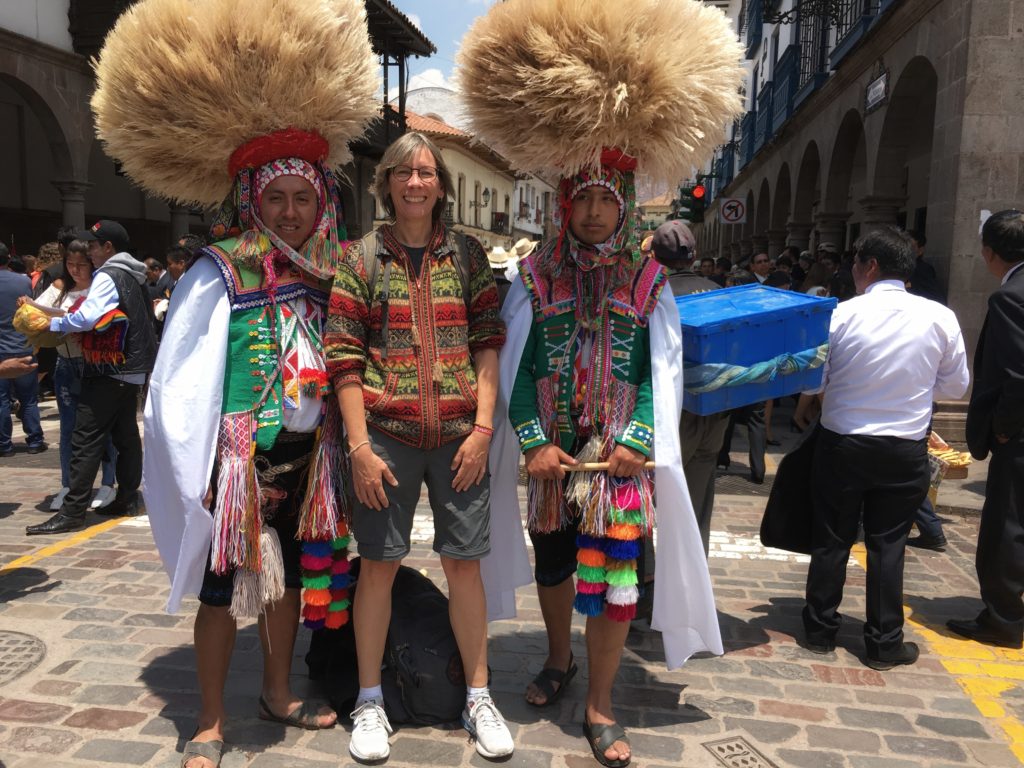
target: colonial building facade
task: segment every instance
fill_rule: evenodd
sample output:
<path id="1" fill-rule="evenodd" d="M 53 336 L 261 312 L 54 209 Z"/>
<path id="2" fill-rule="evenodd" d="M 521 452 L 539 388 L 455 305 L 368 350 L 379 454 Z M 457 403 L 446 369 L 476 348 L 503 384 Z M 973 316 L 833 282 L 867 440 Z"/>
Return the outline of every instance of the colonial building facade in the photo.
<path id="1" fill-rule="evenodd" d="M 1024 18 L 1015 4 L 962 0 L 843 0 L 832 4 L 809 0 L 720 0 L 714 3 L 732 17 L 747 51 L 746 115 L 725 131 L 724 140 L 709 168 L 712 199 L 696 235 L 703 254 L 731 256 L 735 262 L 761 250 L 775 255 L 788 243 L 804 249 L 826 241 L 848 250 L 859 236 L 884 224 L 922 230 L 928 238 L 926 253 L 948 290 L 948 304 L 958 315 L 971 353 L 979 335 L 988 295 L 995 287 L 980 258 L 979 223 L 983 212 L 1024 206 L 1024 74 L 1019 53 L 1024 47 Z"/>

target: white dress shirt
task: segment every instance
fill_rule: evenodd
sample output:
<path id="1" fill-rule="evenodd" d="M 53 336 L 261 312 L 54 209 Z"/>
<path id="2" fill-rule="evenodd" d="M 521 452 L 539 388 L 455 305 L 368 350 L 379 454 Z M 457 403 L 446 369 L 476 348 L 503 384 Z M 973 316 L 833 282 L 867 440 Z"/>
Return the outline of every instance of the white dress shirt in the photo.
<path id="1" fill-rule="evenodd" d="M 969 379 L 965 346 L 957 319 L 952 311 L 939 303 L 907 293 L 901 280 L 881 280 L 870 285 L 864 294 L 839 304 L 832 316 L 829 337 L 830 348 L 824 368 L 821 426 L 837 433 L 921 439 L 927 435 L 934 399 L 961 398 L 967 390 Z"/>

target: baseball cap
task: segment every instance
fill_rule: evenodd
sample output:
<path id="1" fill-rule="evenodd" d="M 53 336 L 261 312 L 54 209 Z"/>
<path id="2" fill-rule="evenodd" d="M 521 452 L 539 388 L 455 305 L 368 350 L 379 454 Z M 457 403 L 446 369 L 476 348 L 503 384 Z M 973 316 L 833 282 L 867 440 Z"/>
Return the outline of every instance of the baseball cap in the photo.
<path id="1" fill-rule="evenodd" d="M 127 251 L 130 245 L 130 241 L 127 231 L 118 222 L 110 220 L 99 220 L 88 229 L 82 231 L 77 235 L 78 239 L 86 241 L 111 242 L 118 252 Z"/>
<path id="2" fill-rule="evenodd" d="M 658 227 L 653 236 L 651 245 L 656 259 L 660 261 L 665 260 L 669 261 L 692 260 L 694 255 L 695 244 L 695 238 L 688 226 L 680 220 L 671 220 Z"/>

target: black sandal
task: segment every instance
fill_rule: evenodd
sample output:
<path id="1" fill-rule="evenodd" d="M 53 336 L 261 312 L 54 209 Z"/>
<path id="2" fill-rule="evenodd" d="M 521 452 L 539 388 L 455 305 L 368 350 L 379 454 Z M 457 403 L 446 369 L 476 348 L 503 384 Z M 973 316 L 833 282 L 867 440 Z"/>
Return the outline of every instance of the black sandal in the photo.
<path id="1" fill-rule="evenodd" d="M 538 708 L 546 707 L 557 702 L 576 674 L 578 670 L 571 653 L 568 667 L 565 671 L 555 668 L 543 668 L 533 680 L 532 684 L 545 696 L 545 701 L 541 703 L 535 703 L 527 699 L 527 703 Z M 557 689 L 553 688 L 556 683 L 559 687 Z"/>
<path id="2" fill-rule="evenodd" d="M 198 758 L 203 758 L 214 764 L 215 768 L 219 768 L 221 761 L 223 750 L 223 741 L 217 740 L 202 742 L 191 740 L 185 744 L 180 763 L 180 768 L 184 768 L 189 761 Z"/>
<path id="3" fill-rule="evenodd" d="M 618 723 L 606 724 L 592 724 L 585 718 L 583 725 L 583 732 L 592 750 L 594 756 L 597 761 L 607 768 L 624 768 L 630 764 L 631 756 L 623 759 L 609 759 L 604 752 L 616 742 L 623 742 L 629 745 L 629 740 L 623 728 Z"/>

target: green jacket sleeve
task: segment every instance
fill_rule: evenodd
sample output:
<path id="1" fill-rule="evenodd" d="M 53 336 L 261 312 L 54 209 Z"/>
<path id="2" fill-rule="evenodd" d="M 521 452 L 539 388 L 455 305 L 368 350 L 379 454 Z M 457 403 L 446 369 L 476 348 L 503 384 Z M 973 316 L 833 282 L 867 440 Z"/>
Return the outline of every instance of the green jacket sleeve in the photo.
<path id="1" fill-rule="evenodd" d="M 652 375 L 650 345 L 650 332 L 644 334 L 643 341 L 639 351 L 641 355 L 637 396 L 635 407 L 630 421 L 623 433 L 616 438 L 616 442 L 650 456 L 653 447 L 654 431 L 654 417 Z"/>
<path id="2" fill-rule="evenodd" d="M 509 418 L 520 442 L 520 449 L 524 453 L 530 449 L 551 442 L 545 437 L 537 410 L 537 394 L 534 363 L 536 348 L 535 325 L 532 325 L 526 341 L 509 401 Z"/>

